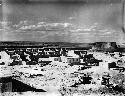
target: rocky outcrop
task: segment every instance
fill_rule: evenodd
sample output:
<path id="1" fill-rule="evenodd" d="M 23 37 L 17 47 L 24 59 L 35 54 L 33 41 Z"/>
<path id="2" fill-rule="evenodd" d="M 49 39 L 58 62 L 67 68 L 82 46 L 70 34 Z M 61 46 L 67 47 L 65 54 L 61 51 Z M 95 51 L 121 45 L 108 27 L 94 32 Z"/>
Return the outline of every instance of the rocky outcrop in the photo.
<path id="1" fill-rule="evenodd" d="M 12 92 L 25 92 L 29 91 L 36 92 L 47 92 L 45 90 L 41 89 L 37 89 L 26 84 L 24 84 L 24 83 L 12 78 L 13 77 L 1 77 L 0 80 L 1 88 L 1 92 L 9 92 L 7 91 Z"/>

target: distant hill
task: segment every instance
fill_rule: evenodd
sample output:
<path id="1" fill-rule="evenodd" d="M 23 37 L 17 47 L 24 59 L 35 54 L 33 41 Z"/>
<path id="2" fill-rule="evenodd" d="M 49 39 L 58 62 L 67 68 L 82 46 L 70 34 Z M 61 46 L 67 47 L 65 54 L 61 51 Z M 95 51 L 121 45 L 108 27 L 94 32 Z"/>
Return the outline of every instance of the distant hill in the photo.
<path id="1" fill-rule="evenodd" d="M 17 46 L 28 47 L 26 46 L 34 47 L 32 46 L 41 47 L 39 46 L 44 47 L 89 47 L 89 43 L 76 43 L 62 42 L 41 42 L 27 41 L 17 41 L 9 42 L 11 41 L 8 41 L 4 42 L 0 42 L 0 46 L 3 47 L 17 47 L 15 46 L 19 47 Z"/>
<path id="2" fill-rule="evenodd" d="M 94 50 L 107 51 L 105 50 L 109 51 L 116 50 L 120 48 L 123 49 L 125 49 L 125 46 L 121 45 L 117 45 L 117 43 L 115 42 L 102 42 L 88 43 L 77 43 L 63 42 L 42 42 L 28 41 L 13 41 L 9 42 L 11 41 L 8 41 L 4 42 L 0 42 L 0 46 L 1 48 L 4 47 L 2 48 L 10 47 L 14 48 L 12 47 L 20 47 L 18 48 L 23 47 L 34 47 L 32 48 L 39 47 L 56 47 L 54 48 L 58 47 L 67 48 L 65 47 L 74 48 L 83 48 L 88 49 L 88 50 L 93 48 Z"/>

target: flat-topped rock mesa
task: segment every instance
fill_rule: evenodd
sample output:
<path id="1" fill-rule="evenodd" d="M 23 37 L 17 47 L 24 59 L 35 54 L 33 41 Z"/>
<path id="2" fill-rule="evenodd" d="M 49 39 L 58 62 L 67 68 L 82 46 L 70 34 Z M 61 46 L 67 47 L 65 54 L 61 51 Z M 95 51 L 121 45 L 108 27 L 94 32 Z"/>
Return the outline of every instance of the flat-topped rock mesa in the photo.
<path id="1" fill-rule="evenodd" d="M 97 42 L 90 44 L 92 45 L 92 49 L 94 49 L 100 51 L 117 51 L 118 50 L 118 46 L 116 42 Z"/>

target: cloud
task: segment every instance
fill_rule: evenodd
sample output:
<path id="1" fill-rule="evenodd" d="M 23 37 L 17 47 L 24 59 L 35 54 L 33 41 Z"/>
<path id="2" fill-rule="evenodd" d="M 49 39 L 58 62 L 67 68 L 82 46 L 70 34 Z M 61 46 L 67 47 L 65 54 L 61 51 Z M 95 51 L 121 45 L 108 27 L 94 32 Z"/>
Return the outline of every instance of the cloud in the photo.
<path id="1" fill-rule="evenodd" d="M 90 42 L 98 41 L 103 40 L 101 41 L 108 40 L 113 40 L 114 37 L 116 39 L 118 35 L 118 31 L 117 33 L 116 30 L 111 28 L 111 27 L 104 26 L 99 23 L 96 22 L 96 23 L 90 25 L 86 25 L 80 26 L 79 24 L 79 26 L 72 23 L 66 22 L 50 23 L 46 22 L 42 22 L 26 21 L 20 21 L 19 23 L 14 25 L 9 25 L 12 26 L 8 28 L 8 34 L 6 34 L 6 38 L 8 38 L 7 40 L 26 40 L 36 41 L 51 42 L 57 42 L 55 41 L 64 42 L 66 41 L 71 42 Z M 10 33 L 12 34 L 9 34 Z"/>
<path id="2" fill-rule="evenodd" d="M 18 30 L 27 31 L 29 30 L 34 31 L 41 31 L 39 30 L 43 31 L 41 30 L 46 31 L 46 30 L 50 31 L 52 30 L 52 31 L 56 30 L 54 31 L 59 30 L 64 30 L 70 27 L 72 27 L 72 24 L 68 23 L 54 23 L 40 22 L 35 23 L 31 21 L 22 21 L 18 24 L 13 25 L 13 29 L 14 28 Z"/>
<path id="3" fill-rule="evenodd" d="M 60 23 L 62 22 L 57 23 L 53 23 L 41 22 L 25 21 L 20 21 L 19 24 L 16 24 L 12 26 L 13 30 L 17 30 L 18 32 L 22 31 L 20 32 L 25 32 L 30 31 L 41 32 L 41 34 L 44 30 L 44 32 L 47 31 L 45 32 L 50 31 L 56 31 L 58 33 L 60 31 L 62 31 L 63 34 L 66 34 L 70 32 L 71 33 L 83 34 L 87 34 L 91 33 L 91 34 L 106 35 L 111 34 L 116 32 L 116 30 L 113 30 L 113 29 L 109 27 L 108 29 L 108 27 L 104 27 L 104 26 L 98 23 L 95 23 L 91 25 L 78 26 L 74 24 L 66 22 Z"/>

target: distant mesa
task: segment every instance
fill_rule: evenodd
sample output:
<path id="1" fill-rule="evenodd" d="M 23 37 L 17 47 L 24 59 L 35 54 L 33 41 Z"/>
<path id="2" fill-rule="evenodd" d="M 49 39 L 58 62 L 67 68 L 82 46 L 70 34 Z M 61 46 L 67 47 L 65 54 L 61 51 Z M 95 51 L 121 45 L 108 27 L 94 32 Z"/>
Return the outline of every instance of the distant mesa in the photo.
<path id="1" fill-rule="evenodd" d="M 64 48 L 81 48 L 85 50 L 87 50 L 91 49 L 97 51 L 95 50 L 100 51 L 118 51 L 122 52 L 120 51 L 124 52 L 123 51 L 125 52 L 125 45 L 123 46 L 124 45 L 120 45 L 115 42 L 103 42 L 87 43 L 78 43 L 62 42 L 41 42 L 25 41 L 13 41 L 11 42 L 7 41 L 5 42 L 0 42 L 0 47 L 3 48 L 18 48 L 16 47 L 21 48 L 34 48 L 45 47 L 49 47 L 53 48 L 51 47 L 55 48 L 59 47 Z"/>
<path id="2" fill-rule="evenodd" d="M 101 50 L 106 51 L 116 51 L 118 48 L 118 44 L 117 46 L 116 42 L 97 42 L 92 44 L 93 49 L 98 50 L 100 50 L 103 51 Z"/>

